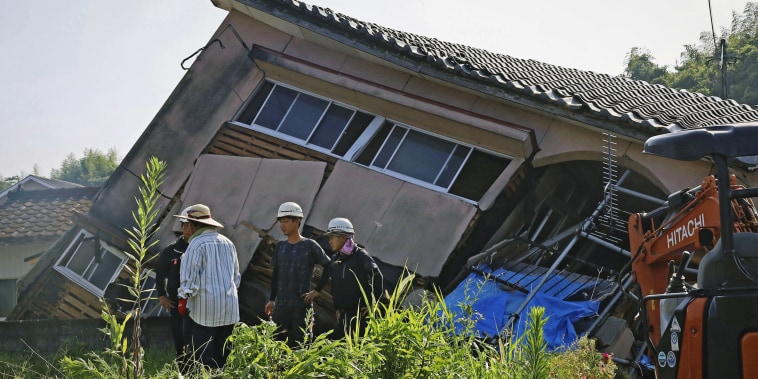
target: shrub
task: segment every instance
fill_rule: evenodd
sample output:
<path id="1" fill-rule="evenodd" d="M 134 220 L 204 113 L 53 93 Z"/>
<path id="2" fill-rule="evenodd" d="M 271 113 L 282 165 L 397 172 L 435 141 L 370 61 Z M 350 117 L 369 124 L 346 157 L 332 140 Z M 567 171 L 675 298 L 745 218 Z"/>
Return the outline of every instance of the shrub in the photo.
<path id="1" fill-rule="evenodd" d="M 598 352 L 595 348 L 595 341 L 583 335 L 573 344 L 563 351 L 553 354 L 550 358 L 550 378 L 560 379 L 567 378 L 608 379 L 614 379 L 616 372 L 616 367 L 611 355 Z"/>

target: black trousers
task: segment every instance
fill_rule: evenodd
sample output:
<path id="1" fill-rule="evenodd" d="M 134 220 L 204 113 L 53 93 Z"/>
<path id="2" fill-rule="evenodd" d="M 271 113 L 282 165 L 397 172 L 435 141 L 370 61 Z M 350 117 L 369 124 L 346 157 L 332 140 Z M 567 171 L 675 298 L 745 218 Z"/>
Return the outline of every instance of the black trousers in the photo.
<path id="1" fill-rule="evenodd" d="M 367 316 L 358 316 L 358 309 L 349 311 L 341 310 L 337 310 L 337 327 L 332 335 L 334 339 L 342 338 L 346 335 L 351 335 L 356 332 L 356 327 L 358 327 L 358 335 L 362 336 L 365 332 L 367 324 Z"/>
<path id="2" fill-rule="evenodd" d="M 170 310 L 170 326 L 176 351 L 177 359 L 183 355 L 189 331 L 185 327 L 184 316 L 180 315 L 177 309 L 175 308 Z"/>
<path id="3" fill-rule="evenodd" d="M 286 340 L 288 345 L 293 348 L 298 346 L 304 342 L 304 330 L 310 334 L 312 330 L 312 323 L 306 320 L 307 314 L 310 307 L 287 307 L 275 306 L 272 319 L 277 326 L 277 338 L 281 340 Z"/>
<path id="4" fill-rule="evenodd" d="M 189 326 L 190 337 L 188 347 L 193 362 L 199 362 L 212 369 L 223 368 L 231 351 L 231 345 L 226 343 L 228 338 L 232 333 L 234 328 L 234 324 L 215 327 L 209 327 L 198 324 L 190 317 L 186 317 L 186 322 Z"/>

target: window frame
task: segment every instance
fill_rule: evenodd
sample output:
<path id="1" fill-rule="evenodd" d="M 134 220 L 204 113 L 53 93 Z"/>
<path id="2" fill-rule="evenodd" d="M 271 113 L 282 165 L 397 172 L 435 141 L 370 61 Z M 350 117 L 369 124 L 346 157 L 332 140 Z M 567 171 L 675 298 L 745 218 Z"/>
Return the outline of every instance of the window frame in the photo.
<path id="1" fill-rule="evenodd" d="M 88 278 L 83 277 L 78 273 L 67 266 L 77 254 L 79 249 L 84 241 L 91 238 L 96 238 L 93 234 L 83 229 L 81 229 L 76 235 L 64 251 L 64 252 L 54 265 L 54 269 L 62 274 L 73 282 L 99 297 L 103 296 L 106 288 L 100 289 L 97 285 L 93 284 Z M 117 267 L 108 279 L 105 287 L 117 278 L 123 269 L 127 261 L 127 257 L 115 247 L 111 246 L 99 239 L 96 239 L 98 243 L 99 248 L 116 257 L 120 262 Z M 92 266 L 95 257 L 91 256 L 85 272 Z M 92 274 L 97 272 L 93 270 Z"/>
<path id="2" fill-rule="evenodd" d="M 165 311 L 161 305 L 159 299 L 157 292 L 157 285 L 156 274 L 154 270 L 148 270 L 144 271 L 143 272 L 141 283 L 142 298 L 144 302 L 141 311 L 143 317 L 158 317 L 169 313 Z M 150 288 L 146 287 L 148 282 L 147 278 L 151 278 L 153 284 Z"/>
<path id="3" fill-rule="evenodd" d="M 310 142 L 318 126 L 326 114 L 329 106 L 333 104 L 353 111 L 353 114 L 342 129 L 342 134 L 344 134 L 350 124 L 356 116 L 358 112 L 369 114 L 376 120 L 377 115 L 364 111 L 360 109 L 334 100 L 275 80 L 265 79 L 261 83 L 234 116 L 231 123 L 250 129 L 255 130 L 292 143 L 338 158 L 343 159 L 347 156 L 351 149 L 342 156 L 331 151 L 336 148 L 339 143 L 339 138 L 333 142 L 331 149 L 327 149 Z M 250 124 L 246 124 L 237 120 L 244 112 L 262 86 L 265 82 L 269 82 L 275 85 L 266 96 L 261 106 L 261 110 L 266 105 L 276 87 L 280 86 L 288 89 L 297 92 L 295 98 L 288 108 L 277 126 L 278 130 L 281 126 L 282 122 L 289 116 L 293 106 L 301 94 L 307 95 L 327 102 L 328 104 L 324 111 L 319 118 L 317 123 L 314 124 L 306 139 L 302 139 L 255 123 L 258 113 L 253 117 Z M 366 133 L 365 129 L 361 137 Z M 356 145 L 357 141 L 351 147 Z"/>
<path id="4" fill-rule="evenodd" d="M 503 159 L 509 160 L 499 175 L 506 170 L 508 165 L 515 160 L 513 157 L 486 149 L 426 130 L 389 119 L 302 89 L 276 80 L 265 78 L 252 93 L 248 100 L 242 105 L 229 123 L 266 134 L 333 157 L 360 165 L 369 169 L 434 191 L 443 193 L 473 204 L 478 204 L 486 192 L 481 195 L 479 199 L 471 199 L 450 192 L 467 163 L 475 151 Z M 358 163 L 357 160 L 386 123 L 390 123 L 392 129 L 399 127 L 406 129 L 405 135 L 396 148 L 385 166 L 389 166 L 406 137 L 411 131 L 446 142 L 452 143 L 454 147 L 443 166 L 436 172 L 435 183 L 443 173 L 445 164 L 450 160 L 456 149 L 461 148 L 469 149 L 446 187 L 389 169 L 373 165 L 374 160 L 384 146 L 392 131 L 387 136 L 369 164 Z M 301 139 L 255 123 L 256 119 L 278 85 L 297 93 L 279 122 L 278 129 L 290 113 L 299 96 L 303 94 L 328 102 L 327 106 L 318 121 L 310 131 L 306 140 Z M 319 146 L 309 142 L 327 111 L 332 104 L 354 111 L 341 133 L 345 134 L 351 122 L 359 112 L 374 117 L 343 155 L 331 152 L 339 143 L 339 137 L 333 144 L 331 150 Z M 247 112 L 247 107 L 252 103 L 258 93 L 268 83 L 273 84 L 256 114 L 251 117 L 250 125 L 237 120 Z M 491 182 L 489 188 L 496 184 Z"/>
<path id="5" fill-rule="evenodd" d="M 390 131 L 378 150 L 367 167 L 374 171 L 378 172 L 418 185 L 451 195 L 477 204 L 478 200 L 469 199 L 461 197 L 449 192 L 471 154 L 476 148 L 470 145 L 462 143 L 453 139 L 397 122 L 386 120 L 392 124 Z M 470 149 L 456 171 L 447 187 L 443 187 L 427 181 L 410 176 L 388 168 L 397 154 L 410 132 L 415 132 L 454 144 L 453 151 L 460 146 Z M 397 128 L 402 128 L 406 129 L 403 136 L 388 159 L 385 168 L 374 165 L 376 158 L 384 148 L 391 134 Z M 435 175 L 434 181 L 436 182 L 445 167 L 441 167 Z M 446 163 L 449 162 L 452 152 L 447 156 Z M 496 154 L 482 150 L 489 154 L 496 155 Z M 375 132 L 371 137 L 376 137 Z"/>

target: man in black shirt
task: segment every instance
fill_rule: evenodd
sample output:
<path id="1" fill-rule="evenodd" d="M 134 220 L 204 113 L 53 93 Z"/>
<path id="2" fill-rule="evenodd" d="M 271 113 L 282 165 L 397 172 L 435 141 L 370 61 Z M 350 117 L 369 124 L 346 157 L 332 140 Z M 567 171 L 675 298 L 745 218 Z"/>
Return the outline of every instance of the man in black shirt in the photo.
<path id="1" fill-rule="evenodd" d="M 157 261 L 155 270 L 156 274 L 156 287 L 160 303 L 165 310 L 170 312 L 171 322 L 171 327 L 177 358 L 181 359 L 184 349 L 185 344 L 184 317 L 179 313 L 177 308 L 178 298 L 178 290 L 180 282 L 180 270 L 181 258 L 188 246 L 189 230 L 186 226 L 187 219 L 179 219 L 182 226 L 182 235 L 174 242 L 166 247 L 160 254 Z M 187 208 L 181 214 L 186 216 Z"/>
<path id="2" fill-rule="evenodd" d="M 278 242 L 272 259 L 273 272 L 272 277 L 270 300 L 265 307 L 265 312 L 278 326 L 280 338 L 284 338 L 290 347 L 295 347 L 302 343 L 304 339 L 303 330 L 311 330 L 311 323 L 306 324 L 306 318 L 308 311 L 313 307 L 309 296 L 317 291 L 311 291 L 311 282 L 315 265 L 319 264 L 325 267 L 329 263 L 329 258 L 317 242 L 301 235 L 300 230 L 303 214 L 302 208 L 294 202 L 287 202 L 280 205 L 277 217 L 281 229 L 287 240 Z"/>
<path id="3" fill-rule="evenodd" d="M 323 288 L 331 277 L 332 298 L 338 324 L 333 337 L 339 338 L 355 330 L 357 324 L 359 327 L 359 333 L 362 334 L 367 323 L 368 305 L 365 300 L 364 293 L 369 302 L 378 301 L 383 294 L 383 276 L 377 265 L 371 256 L 354 242 L 354 229 L 352 223 L 347 218 L 334 218 L 329 222 L 326 233 L 329 237 L 329 244 L 334 253 L 328 267 L 324 272 L 317 288 Z M 312 301 L 318 294 L 316 292 L 315 296 L 308 295 L 305 300 Z"/>

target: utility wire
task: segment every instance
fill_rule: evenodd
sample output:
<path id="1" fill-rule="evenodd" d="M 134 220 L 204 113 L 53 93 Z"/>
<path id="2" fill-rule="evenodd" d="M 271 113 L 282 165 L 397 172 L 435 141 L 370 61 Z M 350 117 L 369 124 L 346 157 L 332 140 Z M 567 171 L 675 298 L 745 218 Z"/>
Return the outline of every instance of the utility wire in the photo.
<path id="1" fill-rule="evenodd" d="M 714 51 L 716 51 L 718 47 L 716 44 L 716 40 L 715 33 L 712 10 L 711 1 L 712 0 L 708 0 L 709 11 L 710 21 L 712 31 L 712 35 L 714 47 Z"/>

